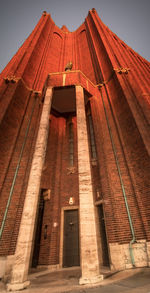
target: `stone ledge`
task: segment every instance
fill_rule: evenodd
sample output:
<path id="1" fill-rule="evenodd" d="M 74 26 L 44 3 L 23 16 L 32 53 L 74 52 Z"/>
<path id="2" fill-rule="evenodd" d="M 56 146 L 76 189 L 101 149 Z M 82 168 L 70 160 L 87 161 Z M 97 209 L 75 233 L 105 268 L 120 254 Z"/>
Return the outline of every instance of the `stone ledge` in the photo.
<path id="1" fill-rule="evenodd" d="M 79 283 L 80 285 L 91 284 L 99 283 L 99 282 L 103 281 L 104 278 L 103 275 L 99 275 L 97 276 L 89 278 L 86 278 L 82 277 L 79 279 Z"/>

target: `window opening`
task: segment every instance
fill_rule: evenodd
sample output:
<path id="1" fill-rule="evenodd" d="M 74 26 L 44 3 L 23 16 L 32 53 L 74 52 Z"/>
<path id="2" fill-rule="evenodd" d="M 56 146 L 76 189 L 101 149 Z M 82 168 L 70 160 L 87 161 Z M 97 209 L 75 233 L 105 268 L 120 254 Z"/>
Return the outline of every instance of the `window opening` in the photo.
<path id="1" fill-rule="evenodd" d="M 73 123 L 71 123 L 73 122 L 69 123 L 69 165 L 72 166 L 74 165 L 74 144 L 73 129 Z"/>
<path id="2" fill-rule="evenodd" d="M 94 133 L 93 123 L 91 114 L 88 115 L 89 129 L 90 135 L 90 139 L 91 153 L 92 159 L 96 159 L 97 157 L 96 151 L 96 147 Z"/>

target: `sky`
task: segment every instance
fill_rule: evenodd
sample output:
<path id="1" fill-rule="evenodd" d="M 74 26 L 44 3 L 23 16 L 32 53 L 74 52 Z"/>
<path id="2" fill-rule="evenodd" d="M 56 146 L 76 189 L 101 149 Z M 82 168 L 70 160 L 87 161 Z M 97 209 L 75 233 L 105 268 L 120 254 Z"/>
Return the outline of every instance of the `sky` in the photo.
<path id="1" fill-rule="evenodd" d="M 103 22 L 117 35 L 127 44 L 147 60 L 150 61 L 150 18 L 149 14 L 150 10 L 150 0 L 1 0 L 0 11 L 0 73 L 32 31 L 42 15 L 42 12 L 46 10 L 51 16 L 57 26 L 62 28 L 62 25 L 66 25 L 70 31 L 76 30 L 84 21 L 90 9 L 95 8 Z"/>

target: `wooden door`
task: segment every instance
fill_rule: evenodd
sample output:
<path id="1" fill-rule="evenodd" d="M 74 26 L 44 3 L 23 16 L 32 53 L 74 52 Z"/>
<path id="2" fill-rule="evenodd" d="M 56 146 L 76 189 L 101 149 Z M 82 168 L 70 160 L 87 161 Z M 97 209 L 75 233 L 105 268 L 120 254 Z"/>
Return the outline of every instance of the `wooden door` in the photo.
<path id="1" fill-rule="evenodd" d="M 105 225 L 104 217 L 103 208 L 102 204 L 98 206 L 98 212 L 99 222 L 100 236 L 101 240 L 102 254 L 102 263 L 103 261 L 102 265 L 105 266 L 109 266 L 109 257 L 107 241 Z"/>
<path id="2" fill-rule="evenodd" d="M 64 211 L 64 234 L 63 253 L 63 267 L 67 267 L 78 266 L 80 265 L 79 243 L 79 227 L 78 214 L 78 210 L 68 210 Z"/>
<path id="3" fill-rule="evenodd" d="M 36 232 L 35 236 L 34 247 L 32 261 L 32 267 L 36 267 L 38 264 L 39 254 L 40 248 L 41 232 L 43 219 L 44 205 L 43 195 L 41 195 L 39 205 L 38 216 L 37 221 Z"/>

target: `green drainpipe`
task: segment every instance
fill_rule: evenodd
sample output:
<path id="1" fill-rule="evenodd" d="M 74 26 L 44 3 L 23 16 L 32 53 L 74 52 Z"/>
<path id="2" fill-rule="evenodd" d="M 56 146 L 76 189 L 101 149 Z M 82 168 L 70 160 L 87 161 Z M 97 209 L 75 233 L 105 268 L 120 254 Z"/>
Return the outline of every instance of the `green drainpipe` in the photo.
<path id="1" fill-rule="evenodd" d="M 30 116 L 28 122 L 26 130 L 24 139 L 21 149 L 17 165 L 13 179 L 9 195 L 5 211 L 2 222 L 0 230 L 0 241 L 1 239 L 4 228 L 8 212 L 9 207 L 11 200 L 15 184 L 18 173 L 19 167 L 20 167 L 20 163 L 22 158 L 22 156 L 27 139 L 28 134 L 32 118 L 35 105 L 36 101 L 36 98 L 34 98 L 34 100 Z"/>
<path id="2" fill-rule="evenodd" d="M 120 181 L 123 195 L 127 212 L 128 217 L 129 221 L 130 228 L 132 236 L 132 239 L 129 244 L 129 249 L 131 260 L 132 265 L 135 267 L 135 262 L 133 252 L 132 244 L 136 242 L 136 239 L 134 230 L 131 216 L 129 208 L 127 199 L 124 185 L 123 181 L 119 164 L 119 162 L 117 154 L 116 148 L 113 137 L 109 121 L 105 105 L 103 95 L 101 89 L 100 90 L 101 96 L 104 109 L 106 119 L 108 128 L 111 141 L 114 155 L 116 163 L 117 169 L 119 176 Z"/>

